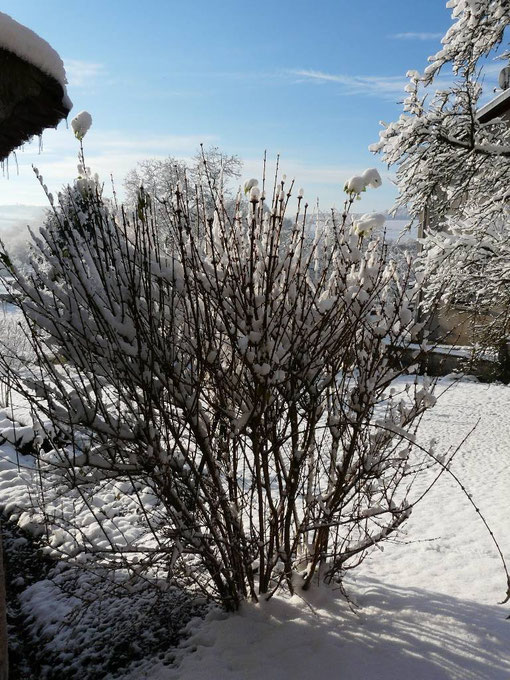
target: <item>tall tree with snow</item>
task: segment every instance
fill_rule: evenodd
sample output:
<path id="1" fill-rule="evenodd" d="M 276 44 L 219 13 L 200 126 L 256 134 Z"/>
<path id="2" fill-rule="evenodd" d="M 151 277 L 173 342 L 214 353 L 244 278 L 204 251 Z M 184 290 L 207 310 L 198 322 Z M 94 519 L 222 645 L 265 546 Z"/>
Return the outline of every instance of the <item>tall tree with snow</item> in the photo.
<path id="1" fill-rule="evenodd" d="M 442 40 L 442 49 L 429 59 L 430 63 L 421 75 L 416 71 L 408 72 L 409 82 L 403 112 L 398 120 L 385 126 L 372 150 L 381 153 L 387 164 L 396 166 L 399 191 L 397 205 L 407 205 L 416 217 L 426 215 L 428 228 L 424 245 L 423 262 L 432 277 L 427 291 L 430 297 L 443 290 L 449 299 L 473 307 L 484 319 L 485 330 L 479 337 L 484 343 L 504 349 L 509 329 L 510 298 L 507 291 L 510 272 L 510 238 L 508 204 L 510 180 L 510 124 L 506 119 L 480 115 L 483 79 L 488 58 L 497 55 L 503 67 L 509 54 L 502 49 L 505 42 L 505 30 L 510 21 L 510 4 L 505 0 L 451 0 L 446 4 L 452 11 L 453 24 Z M 506 99 L 504 91 L 499 98 Z"/>
<path id="2" fill-rule="evenodd" d="M 140 197 L 140 187 L 150 196 L 161 198 L 169 195 L 177 183 L 181 183 L 182 191 L 188 186 L 192 192 L 198 183 L 209 193 L 207 185 L 210 181 L 213 188 L 227 193 L 226 188 L 230 181 L 238 179 L 241 174 L 242 163 L 237 156 L 223 153 L 218 147 L 213 146 L 198 151 L 193 158 L 189 160 L 179 159 L 171 156 L 162 160 L 158 159 L 148 159 L 140 162 L 137 167 L 129 172 L 125 179 L 126 203 L 132 206 L 137 205 Z M 208 182 L 204 181 L 207 176 Z"/>

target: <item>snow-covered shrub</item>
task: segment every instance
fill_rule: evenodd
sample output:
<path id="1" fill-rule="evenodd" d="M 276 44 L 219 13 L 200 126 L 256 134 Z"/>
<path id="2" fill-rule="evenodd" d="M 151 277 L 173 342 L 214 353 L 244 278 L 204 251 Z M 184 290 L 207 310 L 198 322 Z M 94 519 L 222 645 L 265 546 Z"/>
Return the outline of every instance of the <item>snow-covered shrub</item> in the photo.
<path id="1" fill-rule="evenodd" d="M 130 215 L 107 204 L 96 182 L 88 174 L 69 188 L 35 242 L 40 254 L 28 276 L 12 268 L 38 357 L 38 367 L 10 377 L 32 405 L 40 440 L 45 442 L 36 461 L 43 484 L 39 511 L 51 523 L 50 550 L 85 564 L 93 558 L 138 576 L 150 572 L 161 585 L 178 584 L 218 600 L 232 610 L 245 598 L 268 596 L 280 586 L 308 588 L 314 577 L 341 581 L 344 571 L 359 564 L 369 549 L 392 534 L 407 519 L 413 505 L 410 490 L 416 475 L 434 460 L 415 450 L 413 434 L 421 414 L 435 402 L 427 379 L 398 393 L 390 386 L 397 375 L 394 353 L 420 332 L 413 315 L 420 283 L 399 275 L 378 242 L 357 234 L 348 214 L 356 195 L 350 190 L 342 216 L 310 235 L 301 191 L 290 237 L 281 238 L 291 188 L 278 181 L 267 205 L 265 180 L 244 199 L 240 191 L 233 217 L 225 208 L 222 195 L 214 191 L 213 211 L 199 186 L 194 197 L 177 186 L 156 213 L 148 201 Z M 27 527 L 38 520 L 27 510 L 18 520 Z"/>

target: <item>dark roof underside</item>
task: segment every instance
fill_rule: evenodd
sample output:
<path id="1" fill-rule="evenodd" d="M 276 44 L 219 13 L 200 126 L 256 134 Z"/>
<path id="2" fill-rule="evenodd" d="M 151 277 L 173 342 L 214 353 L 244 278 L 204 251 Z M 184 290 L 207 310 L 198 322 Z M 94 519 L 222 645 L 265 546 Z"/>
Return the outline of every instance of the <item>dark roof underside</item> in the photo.
<path id="1" fill-rule="evenodd" d="M 497 117 L 501 117 L 510 113 L 510 90 L 508 89 L 502 92 L 479 110 L 477 114 L 477 118 L 480 123 L 485 123 L 490 121 Z"/>
<path id="2" fill-rule="evenodd" d="M 28 141 L 35 135 L 40 135 L 46 127 L 55 127 L 70 111 L 63 103 L 64 93 L 63 87 L 59 82 L 36 67 L 5 49 L 0 48 L 0 161 L 5 160 L 12 151 Z"/>

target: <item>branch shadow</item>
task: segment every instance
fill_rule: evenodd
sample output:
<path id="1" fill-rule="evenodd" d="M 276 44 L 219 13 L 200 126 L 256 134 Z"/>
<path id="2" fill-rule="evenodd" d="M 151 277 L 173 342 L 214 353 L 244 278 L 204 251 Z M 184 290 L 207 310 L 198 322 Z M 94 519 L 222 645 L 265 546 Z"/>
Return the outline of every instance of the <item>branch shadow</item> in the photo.
<path id="1" fill-rule="evenodd" d="M 341 674 L 334 676 L 345 680 L 492 680 L 510 680 L 510 620 L 505 619 L 509 612 L 506 608 L 481 604 L 418 588 L 404 588 L 382 582 L 372 578 L 356 578 L 356 589 L 360 608 L 358 617 L 346 610 L 345 604 L 333 600 L 328 617 L 336 611 L 337 625 L 323 632 L 328 636 L 337 639 L 339 644 L 346 652 Z"/>
<path id="2" fill-rule="evenodd" d="M 123 680 L 290 680 L 510 680 L 510 621 L 505 620 L 507 610 L 416 588 L 404 588 L 374 579 L 358 577 L 348 588 L 355 592 L 360 605 L 359 613 L 352 612 L 342 596 L 335 597 L 327 587 L 313 589 L 290 598 L 278 596 L 266 603 L 243 605 L 239 613 L 204 621 L 181 646 L 179 658 L 171 668 L 156 664 L 127 676 Z"/>

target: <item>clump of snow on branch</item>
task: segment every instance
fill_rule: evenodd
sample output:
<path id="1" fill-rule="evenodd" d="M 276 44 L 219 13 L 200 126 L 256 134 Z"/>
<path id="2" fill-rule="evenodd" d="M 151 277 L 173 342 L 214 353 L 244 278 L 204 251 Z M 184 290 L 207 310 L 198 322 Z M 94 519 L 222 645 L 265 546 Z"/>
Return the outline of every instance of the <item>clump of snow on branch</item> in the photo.
<path id="1" fill-rule="evenodd" d="M 374 168 L 370 168 L 365 170 L 362 177 L 367 187 L 377 188 L 381 186 L 382 182 L 379 172 Z"/>
<path id="2" fill-rule="evenodd" d="M 74 133 L 77 139 L 81 141 L 84 137 L 90 128 L 92 124 L 92 118 L 91 114 L 87 111 L 81 111 L 72 119 L 71 124 Z"/>
<path id="3" fill-rule="evenodd" d="M 249 194 L 253 188 L 254 188 L 258 186 L 258 180 L 253 178 L 251 179 L 246 181 L 243 186 L 244 192 L 245 194 Z"/>
<path id="4" fill-rule="evenodd" d="M 367 187 L 377 188 L 382 185 L 382 181 L 379 172 L 374 168 L 369 168 L 361 175 L 356 175 L 350 178 L 346 183 L 344 187 L 345 192 L 352 195 L 358 195 L 363 192 L 366 191 Z"/>
<path id="5" fill-rule="evenodd" d="M 386 217 L 383 213 L 367 213 L 354 220 L 354 232 L 362 236 L 367 236 L 371 234 L 373 230 L 381 229 L 384 225 Z"/>

